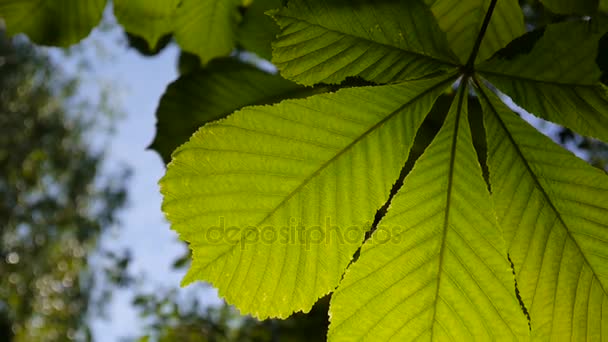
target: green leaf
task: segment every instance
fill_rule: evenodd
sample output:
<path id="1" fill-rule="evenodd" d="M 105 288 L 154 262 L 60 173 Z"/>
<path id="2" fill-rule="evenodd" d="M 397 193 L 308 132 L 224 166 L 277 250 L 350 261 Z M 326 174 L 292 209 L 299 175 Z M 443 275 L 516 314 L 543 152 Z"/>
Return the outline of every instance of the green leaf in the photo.
<path id="1" fill-rule="evenodd" d="M 87 36 L 100 21 L 106 4 L 106 0 L 54 0 L 50 1 L 30 0 L 0 0 L 0 16 L 6 23 L 7 32 L 11 35 L 25 33 L 31 41 L 39 44 L 66 47 L 76 43 Z"/>
<path id="2" fill-rule="evenodd" d="M 177 42 L 183 50 L 196 54 L 201 58 L 201 62 L 205 64 L 215 57 L 226 56 L 230 54 L 235 46 L 237 26 L 241 19 L 238 8 L 242 1 L 238 0 L 182 0 L 176 14 L 174 35 Z"/>
<path id="3" fill-rule="evenodd" d="M 124 28 L 128 32 L 143 38 L 148 42 L 150 49 L 154 50 L 156 47 L 160 38 L 172 32 L 174 28 L 174 20 L 178 6 L 181 0 L 113 0 L 114 12 L 118 21 Z"/>
<path id="4" fill-rule="evenodd" d="M 270 60 L 272 56 L 272 52 L 271 43 L 279 32 L 279 28 L 270 16 L 265 15 L 265 11 L 281 7 L 281 0 L 255 0 L 247 9 L 238 30 L 238 43 L 248 51 L 254 52 L 264 59 Z"/>
<path id="5" fill-rule="evenodd" d="M 193 264 L 182 284 L 188 284 L 197 280 L 209 281 L 229 303 L 236 305 L 243 313 L 249 313 L 259 318 L 286 317 L 297 310 L 308 311 L 316 300 L 334 289 L 355 252 L 360 245 L 375 213 L 387 200 L 392 186 L 407 158 L 417 130 L 436 99 L 456 77 L 449 75 L 431 79 L 385 86 L 342 89 L 335 93 L 318 95 L 302 100 L 288 100 L 273 106 L 248 107 L 222 120 L 205 125 L 190 140 L 175 151 L 165 176 L 160 182 L 165 214 L 182 239 L 189 242 L 193 253 Z"/>
<path id="6" fill-rule="evenodd" d="M 531 317 L 532 334 L 537 340 L 584 341 L 599 341 L 608 334 L 608 213 L 608 176 L 603 172 L 590 166 L 544 136 L 508 109 L 491 91 L 484 87 L 480 91 L 488 140 L 488 160 L 493 198 L 498 219 L 504 230 L 504 235 L 509 247 L 509 253 L 514 264 L 519 291 Z"/>
<path id="7" fill-rule="evenodd" d="M 331 300 L 329 341 L 350 341 L 355 340 L 386 341 L 390 340 L 467 341 L 515 340 L 525 337 L 529 331 L 515 295 L 514 281 L 506 255 L 506 248 L 493 214 L 490 198 L 472 142 L 466 110 L 467 90 L 462 86 L 441 130 L 406 178 L 404 184 L 392 201 L 390 209 L 371 239 L 363 246 L 359 260 L 350 267 Z"/>
<path id="8" fill-rule="evenodd" d="M 440 27 L 447 35 L 447 39 L 451 48 L 463 64 L 466 63 L 472 51 L 476 38 L 479 34 L 485 17 L 492 0 L 442 0 L 430 1 L 426 3 L 432 3 L 431 9 Z M 496 4 L 487 30 L 481 44 L 476 60 L 483 61 L 487 59 L 514 39 L 526 33 L 522 11 L 517 0 L 499 0 Z"/>
<path id="9" fill-rule="evenodd" d="M 599 83 L 602 73 L 596 62 L 599 38 L 606 32 L 606 25 L 593 21 L 586 22 L 578 21 L 549 25 L 546 29 L 530 33 L 520 39 L 515 41 L 491 59 L 477 67 L 482 75 L 521 106 L 531 113 L 569 128 L 583 135 L 595 137 L 608 141 L 608 99 L 606 95 L 606 88 Z"/>
<path id="10" fill-rule="evenodd" d="M 456 62 L 447 45 L 444 34 L 437 25 L 428 7 L 419 1 L 331 0 L 291 0 L 286 7 L 274 12 L 273 16 L 281 28 L 281 33 L 273 44 L 273 63 L 280 69 L 282 76 L 302 84 L 309 85 L 320 83 L 338 83 L 350 76 L 360 76 L 366 80 L 380 83 L 419 78 L 454 66 Z"/>
<path id="11" fill-rule="evenodd" d="M 593 14 L 598 10 L 599 0 L 542 0 L 541 1 L 546 8 L 555 13 L 562 14 L 577 14 L 581 15 L 588 14 Z"/>
<path id="12" fill-rule="evenodd" d="M 172 151 L 187 140 L 197 129 L 207 123 L 227 116 L 236 110 L 248 105 L 272 104 L 286 98 L 307 96 L 315 93 L 316 89 L 299 86 L 278 76 L 267 73 L 245 63 L 232 59 L 220 59 L 213 61 L 206 67 L 182 76 L 170 85 L 161 99 L 157 112 L 157 133 L 154 141 L 150 147 L 158 152 L 166 163 L 170 161 Z"/>

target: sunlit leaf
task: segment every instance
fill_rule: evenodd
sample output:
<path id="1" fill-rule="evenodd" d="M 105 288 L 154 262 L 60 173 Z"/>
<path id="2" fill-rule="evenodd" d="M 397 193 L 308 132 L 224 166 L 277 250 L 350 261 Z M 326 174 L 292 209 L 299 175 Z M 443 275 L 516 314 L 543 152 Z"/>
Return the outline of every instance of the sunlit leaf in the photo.
<path id="1" fill-rule="evenodd" d="M 606 87 L 599 83 L 602 73 L 596 61 L 599 39 L 607 30 L 608 26 L 595 21 L 577 21 L 551 25 L 544 29 L 532 32 L 511 44 L 491 59 L 477 67 L 481 74 L 521 106 L 531 113 L 569 128 L 581 134 L 602 139 L 608 142 L 608 100 Z"/>
<path id="2" fill-rule="evenodd" d="M 207 63 L 212 59 L 216 57 L 225 56 L 229 55 L 235 46 L 237 26 L 241 18 L 238 8 L 242 0 L 182 0 L 176 13 L 174 37 L 177 42 L 183 50 L 193 53 L 199 56 L 203 64 Z"/>
<path id="3" fill-rule="evenodd" d="M 608 176 L 603 172 L 587 164 L 551 141 L 509 110 L 491 91 L 484 87 L 480 90 L 488 139 L 488 160 L 493 198 L 498 219 L 503 229 L 515 269 L 519 291 L 530 315 L 532 334 L 537 340 L 600 341 L 608 332 L 608 201 Z"/>
<path id="4" fill-rule="evenodd" d="M 181 77 L 170 85 L 161 99 L 157 113 L 157 131 L 155 139 L 150 147 L 158 152 L 165 162 L 169 162 L 173 150 L 187 141 L 190 136 L 200 127 L 207 123 L 227 116 L 236 110 L 248 105 L 271 104 L 289 98 L 313 95 L 316 90 L 297 85 L 278 76 L 267 73 L 245 63 L 232 59 L 221 59 L 212 62 L 206 67 L 185 75 Z"/>
<path id="5" fill-rule="evenodd" d="M 208 281 L 218 288 L 221 296 L 244 312 L 260 318 L 285 317 L 298 310 L 308 311 L 316 300 L 334 289 L 370 226 L 375 213 L 387 200 L 390 190 L 407 158 L 417 130 L 438 96 L 454 81 L 453 75 L 386 86 L 343 89 L 335 93 L 318 95 L 301 100 L 289 100 L 273 106 L 248 107 L 219 121 L 205 125 L 188 142 L 177 149 L 160 184 L 164 198 L 163 209 L 172 226 L 193 249 L 193 264 L 182 284 L 200 280 Z"/>
<path id="6" fill-rule="evenodd" d="M 527 336 L 528 327 L 515 295 L 514 282 L 501 232 L 496 223 L 488 193 L 472 142 L 466 107 L 467 92 L 463 86 L 454 102 L 443 127 L 416 164 L 392 202 L 389 210 L 370 240 L 363 246 L 359 260 L 350 268 L 332 298 L 330 309 L 331 319 L 329 341 L 346 341 L 359 340 L 386 341 L 390 340 L 467 341 L 515 340 Z"/>
<path id="7" fill-rule="evenodd" d="M 117 19 L 127 32 L 142 37 L 147 41 L 150 48 L 154 49 L 157 45 L 160 38 L 172 32 L 174 28 L 174 21 L 177 9 L 182 0 L 113 0 L 114 12 Z"/>
<path id="8" fill-rule="evenodd" d="M 320 83 L 339 83 L 349 76 L 360 76 L 366 80 L 381 83 L 422 77 L 449 68 L 455 64 L 455 58 L 449 50 L 445 37 L 437 25 L 429 8 L 419 1 L 331 0 L 293 0 L 285 7 L 273 14 L 282 31 L 273 45 L 273 61 L 284 77 L 306 85 Z"/>

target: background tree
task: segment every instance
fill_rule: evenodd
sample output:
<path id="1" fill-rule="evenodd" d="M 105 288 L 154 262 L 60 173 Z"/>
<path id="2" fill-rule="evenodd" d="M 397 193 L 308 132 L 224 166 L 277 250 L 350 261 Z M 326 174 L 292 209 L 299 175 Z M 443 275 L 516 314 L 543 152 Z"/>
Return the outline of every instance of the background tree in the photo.
<path id="1" fill-rule="evenodd" d="M 78 80 L 72 76 L 65 75 L 46 55 L 22 39 L 10 39 L 0 30 L 0 164 L 0 322 L 0 341 L 60 341 L 90 338 L 85 315 L 92 309 L 92 289 L 100 272 L 90 269 L 89 256 L 96 251 L 98 238 L 108 228 L 116 223 L 117 214 L 126 202 L 125 183 L 129 174 L 127 169 L 115 174 L 101 174 L 103 153 L 91 147 L 91 128 L 94 123 L 107 124 L 108 114 L 78 96 Z M 110 268 L 119 273 L 125 269 L 119 266 Z"/>

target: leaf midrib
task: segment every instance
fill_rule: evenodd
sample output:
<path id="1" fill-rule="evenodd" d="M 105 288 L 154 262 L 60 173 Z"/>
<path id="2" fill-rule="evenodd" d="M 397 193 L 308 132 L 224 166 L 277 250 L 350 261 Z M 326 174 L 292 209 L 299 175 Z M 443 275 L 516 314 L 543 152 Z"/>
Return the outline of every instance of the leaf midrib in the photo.
<path id="1" fill-rule="evenodd" d="M 458 140 L 458 134 L 460 123 L 460 119 L 462 112 L 462 107 L 464 99 L 464 94 L 466 93 L 468 80 L 466 78 L 461 81 L 465 84 L 459 88 L 459 96 L 457 106 L 456 121 L 454 126 L 451 146 L 447 188 L 446 195 L 446 207 L 444 215 L 442 236 L 437 273 L 437 285 L 434 299 L 435 307 L 433 311 L 432 324 L 436 323 L 437 303 L 439 296 L 439 292 L 441 285 L 443 263 L 446 246 L 447 232 L 449 228 L 449 220 L 453 182 L 454 170 L 456 156 L 456 152 Z M 432 342 L 435 330 L 434 327 L 431 331 L 431 340 Z"/>

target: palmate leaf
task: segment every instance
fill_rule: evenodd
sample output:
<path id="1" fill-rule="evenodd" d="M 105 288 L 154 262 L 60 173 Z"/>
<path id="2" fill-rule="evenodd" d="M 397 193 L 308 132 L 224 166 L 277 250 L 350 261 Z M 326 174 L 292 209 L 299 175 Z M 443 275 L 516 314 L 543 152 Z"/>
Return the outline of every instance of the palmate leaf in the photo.
<path id="1" fill-rule="evenodd" d="M 467 117 L 466 101 L 467 97 L 466 87 L 462 87 L 440 132 L 416 164 L 392 202 L 389 210 L 370 240 L 363 246 L 359 260 L 348 269 L 344 278 L 331 300 L 329 338 L 332 342 L 357 340 L 384 341 L 442 340 L 463 341 L 517 340 L 527 335 L 528 327 L 516 297 L 512 274 L 506 255 L 506 247 L 492 211 L 489 195 L 473 145 Z"/>
<path id="2" fill-rule="evenodd" d="M 106 0 L 54 0 L 50 1 L 30 0 L 0 0 L 0 18 L 5 21 L 7 32 L 11 35 L 22 33 L 27 34 L 30 40 L 39 44 L 66 47 L 79 41 L 88 35 L 101 19 Z"/>
<path id="3" fill-rule="evenodd" d="M 509 254 L 514 264 L 519 291 L 531 317 L 532 334 L 537 340 L 582 341 L 603 341 L 608 335 L 608 212 L 608 175 L 592 167 L 557 145 L 512 113 L 492 92 L 483 86 L 480 91 L 488 140 L 488 161 L 493 198 L 498 219 L 504 231 L 504 235 L 509 247 Z"/>
<path id="4" fill-rule="evenodd" d="M 182 76 L 176 81 L 169 85 L 160 102 L 157 112 L 157 131 L 154 141 L 150 147 L 158 152 L 165 162 L 169 162 L 173 150 L 187 141 L 190 136 L 200 127 L 209 122 L 222 118 L 247 105 L 256 105 L 271 104 L 287 98 L 303 97 L 315 94 L 320 89 L 306 88 L 286 80 L 277 75 L 270 74 L 245 63 L 232 59 L 219 59 L 213 61 L 205 67 Z"/>
<path id="5" fill-rule="evenodd" d="M 592 21 L 584 21 L 555 24 L 531 33 L 515 41 L 490 60 L 476 67 L 482 75 L 521 106 L 531 113 L 569 128 L 581 134 L 608 141 L 608 100 L 606 87 L 599 83 L 602 73 L 596 62 L 598 50 L 598 41 L 608 29 L 607 25 L 602 22 Z"/>
<path id="6" fill-rule="evenodd" d="M 401 1 L 351 0 L 292 0 L 281 10 L 274 12 L 273 16 L 281 28 L 281 32 L 273 45 L 273 63 L 280 69 L 282 76 L 302 84 L 309 85 L 320 83 L 339 83 L 349 76 L 359 76 L 369 81 L 384 83 L 417 78 L 453 67 L 457 61 L 447 47 L 445 36 L 440 30 L 427 6 L 417 0 Z"/>
<path id="7" fill-rule="evenodd" d="M 447 35 L 447 39 L 451 48 L 464 65 L 472 52 L 475 40 L 478 35 L 491 2 L 490 0 L 426 0 L 435 16 L 440 27 Z M 514 39 L 526 33 L 524 22 L 523 13 L 517 0 L 502 0 L 497 2 L 484 38 L 480 46 L 476 61 L 484 61 L 494 53 L 505 46 Z"/>
<path id="8" fill-rule="evenodd" d="M 369 227 L 374 214 L 386 201 L 392 186 L 407 158 L 417 130 L 436 99 L 453 80 L 453 76 L 448 75 L 430 79 L 385 86 L 344 89 L 332 94 L 323 94 L 300 100 L 288 100 L 273 106 L 249 107 L 222 120 L 205 125 L 190 140 L 175 151 L 165 177 L 160 182 L 164 197 L 163 210 L 182 239 L 189 242 L 193 252 L 193 265 L 182 283 L 203 280 L 211 282 L 228 302 L 235 304 L 243 313 L 250 313 L 259 318 L 286 317 L 297 310 L 308 311 L 316 300 L 334 289 Z"/>

